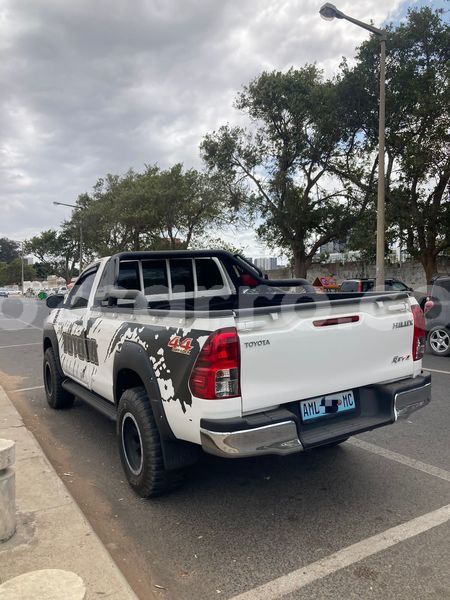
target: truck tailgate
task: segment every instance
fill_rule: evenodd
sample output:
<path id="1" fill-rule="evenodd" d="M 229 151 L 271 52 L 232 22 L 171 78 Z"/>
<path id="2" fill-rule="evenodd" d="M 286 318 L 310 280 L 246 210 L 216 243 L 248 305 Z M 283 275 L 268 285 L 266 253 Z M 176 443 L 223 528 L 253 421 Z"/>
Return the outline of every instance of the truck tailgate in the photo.
<path id="1" fill-rule="evenodd" d="M 242 409 L 244 413 L 260 410 L 289 402 L 352 389 L 362 386 L 385 381 L 413 376 L 412 344 L 413 340 L 413 319 L 408 298 L 389 297 L 382 295 L 345 301 L 337 300 L 297 306 L 238 312 L 236 320 L 240 340 Z"/>

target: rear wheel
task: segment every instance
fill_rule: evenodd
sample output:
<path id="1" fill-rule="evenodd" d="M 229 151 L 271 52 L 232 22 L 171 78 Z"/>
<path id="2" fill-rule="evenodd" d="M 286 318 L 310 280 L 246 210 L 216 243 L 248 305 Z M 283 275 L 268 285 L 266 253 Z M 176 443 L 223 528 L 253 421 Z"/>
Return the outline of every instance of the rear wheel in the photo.
<path id="1" fill-rule="evenodd" d="M 62 382 L 64 381 L 64 377 L 59 370 L 55 355 L 52 348 L 47 348 L 44 353 L 43 370 L 44 387 L 48 404 L 55 409 L 64 409 L 72 407 L 74 400 L 73 395 L 69 393 L 62 388 Z"/>
<path id="2" fill-rule="evenodd" d="M 176 486 L 180 480 L 180 471 L 166 471 L 164 464 L 160 437 L 151 407 L 144 387 L 135 387 L 125 391 L 121 397 L 119 402 L 117 424 L 117 430 L 119 449 L 122 465 L 130 485 L 140 497 L 153 497 L 162 494 Z"/>
<path id="3" fill-rule="evenodd" d="M 434 355 L 443 356 L 450 356 L 450 330 L 443 326 L 437 326 L 430 331 L 428 339 L 429 345 L 431 351 Z"/>

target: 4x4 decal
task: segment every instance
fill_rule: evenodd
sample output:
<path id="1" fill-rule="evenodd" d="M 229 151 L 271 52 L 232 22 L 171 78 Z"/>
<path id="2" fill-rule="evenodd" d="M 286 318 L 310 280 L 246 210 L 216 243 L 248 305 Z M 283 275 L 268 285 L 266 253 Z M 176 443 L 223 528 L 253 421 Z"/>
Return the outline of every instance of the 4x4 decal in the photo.
<path id="1" fill-rule="evenodd" d="M 193 348 L 192 341 L 193 343 L 193 338 L 186 338 L 182 339 L 181 336 L 176 336 L 171 338 L 167 345 L 174 352 L 180 353 L 182 354 L 189 355 Z"/>

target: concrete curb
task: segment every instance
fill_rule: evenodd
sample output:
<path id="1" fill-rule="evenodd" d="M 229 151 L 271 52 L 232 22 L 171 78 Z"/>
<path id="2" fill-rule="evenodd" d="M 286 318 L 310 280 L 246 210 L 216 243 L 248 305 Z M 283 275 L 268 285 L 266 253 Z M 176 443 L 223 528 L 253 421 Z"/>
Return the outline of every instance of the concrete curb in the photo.
<path id="1" fill-rule="evenodd" d="M 0 585 L 11 579 L 34 570 L 49 569 L 71 571 L 83 579 L 87 589 L 86 600 L 93 600 L 101 597 L 110 600 L 138 600 L 136 596 L 110 555 L 47 459 L 33 435 L 26 428 L 19 414 L 0 385 L 0 437 L 16 441 L 16 485 L 17 531 L 11 539 L 0 544 Z"/>

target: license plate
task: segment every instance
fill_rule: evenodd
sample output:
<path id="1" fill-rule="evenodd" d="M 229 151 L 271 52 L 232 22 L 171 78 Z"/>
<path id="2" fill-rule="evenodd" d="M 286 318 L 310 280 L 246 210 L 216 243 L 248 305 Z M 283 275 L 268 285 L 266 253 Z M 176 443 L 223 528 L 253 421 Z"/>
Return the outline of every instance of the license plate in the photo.
<path id="1" fill-rule="evenodd" d="M 306 400 L 300 402 L 300 411 L 303 422 L 327 416 L 334 415 L 355 410 L 356 407 L 353 390 L 323 396 Z"/>

